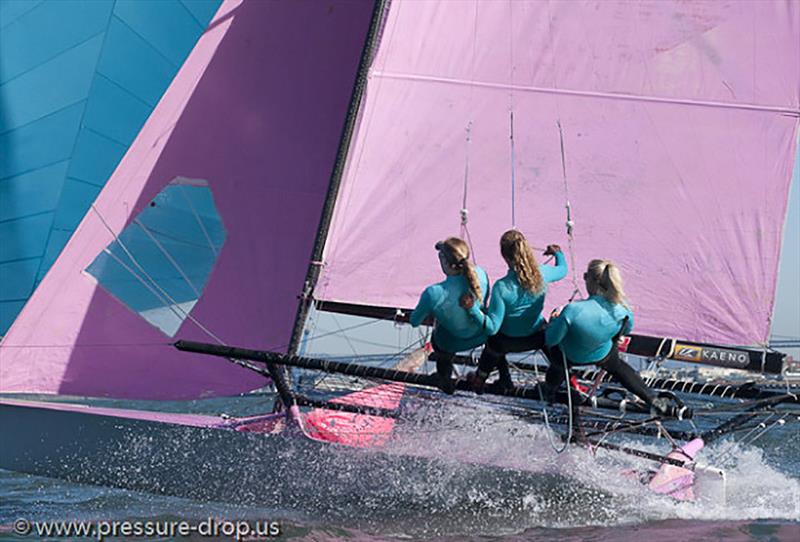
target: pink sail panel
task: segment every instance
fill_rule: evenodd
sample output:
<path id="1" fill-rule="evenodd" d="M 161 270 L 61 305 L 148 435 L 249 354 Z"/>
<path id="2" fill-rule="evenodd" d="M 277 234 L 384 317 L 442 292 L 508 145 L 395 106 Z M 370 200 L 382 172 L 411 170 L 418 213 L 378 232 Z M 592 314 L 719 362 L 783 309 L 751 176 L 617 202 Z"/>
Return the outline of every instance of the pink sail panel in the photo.
<path id="1" fill-rule="evenodd" d="M 173 340 L 103 289 L 86 269 L 174 178 L 202 179 L 210 188 L 227 237 L 203 291 L 175 338 L 213 341 L 285 350 L 292 330 L 298 302 L 341 137 L 372 12 L 371 4 L 315 2 L 283 3 L 228 0 L 223 5 L 65 249 L 0 345 L 0 392 L 31 392 L 150 399 L 182 399 L 243 392 L 264 385 L 263 378 L 226 361 L 177 352 L 168 344 Z"/>
<path id="2" fill-rule="evenodd" d="M 610 258 L 620 264 L 640 333 L 730 344 L 762 343 L 768 337 L 786 205 L 796 147 L 800 109 L 800 4 L 783 2 L 534 2 L 437 4 L 421 2 L 393 2 L 376 57 L 326 248 L 326 265 L 316 295 L 324 300 L 398 308 L 413 307 L 425 286 L 442 278 L 433 245 L 438 240 L 461 232 L 460 210 L 466 193 L 469 232 L 475 258 L 495 280 L 506 273 L 497 241 L 512 224 L 512 193 L 517 226 L 536 247 L 555 242 L 568 249 L 566 202 L 575 224 L 570 263 L 574 258 L 576 273 L 550 288 L 547 305 L 565 304 L 592 258 Z M 514 182 L 512 191 L 510 111 L 514 111 Z M 562 174 L 559 122 L 563 128 L 567 182 Z"/>

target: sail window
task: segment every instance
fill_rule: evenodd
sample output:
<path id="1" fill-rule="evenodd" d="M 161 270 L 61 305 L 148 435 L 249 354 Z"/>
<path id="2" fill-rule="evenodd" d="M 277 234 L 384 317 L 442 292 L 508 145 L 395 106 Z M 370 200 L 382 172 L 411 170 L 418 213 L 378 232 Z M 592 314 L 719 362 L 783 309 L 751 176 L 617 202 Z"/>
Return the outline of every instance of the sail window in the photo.
<path id="1" fill-rule="evenodd" d="M 162 190 L 96 258 L 86 270 L 109 293 L 170 337 L 174 336 L 201 296 L 225 241 L 226 233 L 207 181 L 177 177 Z"/>

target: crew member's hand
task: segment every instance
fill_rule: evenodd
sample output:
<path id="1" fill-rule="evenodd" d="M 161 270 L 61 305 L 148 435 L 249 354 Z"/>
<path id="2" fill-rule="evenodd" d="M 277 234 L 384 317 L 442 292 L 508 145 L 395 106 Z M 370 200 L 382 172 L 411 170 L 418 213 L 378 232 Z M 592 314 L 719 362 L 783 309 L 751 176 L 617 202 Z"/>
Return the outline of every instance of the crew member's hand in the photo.
<path id="1" fill-rule="evenodd" d="M 474 299 L 473 295 L 469 293 L 466 293 L 461 296 L 460 300 L 460 304 L 464 309 L 469 310 L 473 307 L 474 303 Z"/>
<path id="2" fill-rule="evenodd" d="M 546 249 L 543 254 L 547 256 L 551 255 L 555 255 L 558 252 L 562 252 L 562 251 L 561 247 L 557 244 L 551 244 L 546 247 Z"/>

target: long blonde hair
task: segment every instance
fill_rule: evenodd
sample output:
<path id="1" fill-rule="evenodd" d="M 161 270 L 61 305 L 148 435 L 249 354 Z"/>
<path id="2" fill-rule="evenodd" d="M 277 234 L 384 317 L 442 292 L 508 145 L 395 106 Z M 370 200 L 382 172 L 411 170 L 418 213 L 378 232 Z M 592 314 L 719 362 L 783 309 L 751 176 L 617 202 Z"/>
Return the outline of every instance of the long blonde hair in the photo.
<path id="1" fill-rule="evenodd" d="M 535 294 L 541 293 L 544 288 L 544 282 L 537 262 L 533 252 L 526 239 L 522 233 L 516 230 L 509 230 L 502 235 L 500 241 L 501 254 L 508 264 L 515 272 L 521 286 L 526 290 Z"/>
<path id="2" fill-rule="evenodd" d="M 451 237 L 443 241 L 436 244 L 436 248 L 443 253 L 450 269 L 457 271 L 465 277 L 473 294 L 480 301 L 484 300 L 478 276 L 473 265 L 469 259 L 469 247 L 466 242 L 459 238 L 455 237 Z"/>
<path id="3" fill-rule="evenodd" d="M 590 262 L 585 276 L 587 289 L 590 295 L 601 295 L 606 298 L 609 302 L 616 304 L 628 305 L 626 296 L 620 271 L 617 265 L 609 260 L 595 259 Z"/>

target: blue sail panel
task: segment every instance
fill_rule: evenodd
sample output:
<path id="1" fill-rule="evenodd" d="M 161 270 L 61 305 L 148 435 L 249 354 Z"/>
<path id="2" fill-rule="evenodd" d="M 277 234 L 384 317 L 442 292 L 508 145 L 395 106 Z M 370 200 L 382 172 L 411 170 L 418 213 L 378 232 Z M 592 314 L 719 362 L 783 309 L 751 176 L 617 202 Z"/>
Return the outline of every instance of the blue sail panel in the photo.
<path id="1" fill-rule="evenodd" d="M 0 180 L 0 214 L 6 221 L 13 220 L 55 209 L 59 198 L 61 187 L 61 181 L 65 176 L 69 162 L 65 160 L 54 164 L 50 166 L 37 169 L 30 172 Z"/>
<path id="2" fill-rule="evenodd" d="M 13 52 L 2 52 L 3 63 L 0 75 L 0 84 L 38 67 L 92 38 L 105 33 L 113 5 L 109 2 L 93 2 L 69 0 L 42 2 L 15 19 L 0 32 L 0 50 L 7 51 L 13 47 Z M 42 29 L 58 29 L 57 32 L 41 33 Z M 63 76 L 67 77 L 71 74 L 64 71 Z"/>
<path id="3" fill-rule="evenodd" d="M 85 103 L 80 102 L 62 109 L 35 122 L 16 129 L 0 133 L 0 155 L 4 156 L 0 162 L 0 180 L 32 171 L 71 158 Z M 0 216 L 0 221 L 7 218 Z"/>
<path id="4" fill-rule="evenodd" d="M 0 286 L 0 335 L 4 335 L 19 310 L 60 253 L 76 227 L 130 145 L 220 5 L 220 0 L 161 0 L 157 3 L 128 0 L 4 0 L 0 1 L 0 173 L 0 269 L 4 270 Z M 23 268 L 13 265 L 21 256 L 30 260 Z"/>
<path id="5" fill-rule="evenodd" d="M 114 15 L 120 19 L 125 25 L 144 40 L 174 65 L 180 65 L 186 57 L 185 51 L 190 50 L 196 41 L 197 34 L 205 29 L 205 24 L 201 25 L 192 17 L 187 15 L 186 9 L 178 2 L 142 2 L 138 0 L 118 0 L 114 10 Z M 173 22 L 170 26 L 152 24 L 153 20 L 161 17 L 166 18 Z"/>
<path id="6" fill-rule="evenodd" d="M 151 107 L 123 87 L 103 77 L 97 77 L 92 86 L 90 99 L 88 100 L 84 116 L 84 126 L 113 140 L 123 142 L 127 145 L 131 143 L 151 112 Z M 108 122 L 111 118 L 115 122 Z"/>
<path id="7" fill-rule="evenodd" d="M 107 40 L 98 67 L 98 72 L 129 91 L 151 106 L 155 106 L 164 91 L 164 81 L 168 82 L 177 70 L 178 66 L 168 60 L 148 42 L 136 33 L 126 24 L 113 16 L 107 35 Z"/>
<path id="8" fill-rule="evenodd" d="M 3 98 L 5 112 L 0 130 L 5 131 L 12 130 L 39 121 L 44 117 L 66 107 L 86 100 L 94 77 L 95 67 L 103 41 L 103 36 L 99 35 L 38 66 L 12 79 L 0 87 L 0 94 Z"/>
<path id="9" fill-rule="evenodd" d="M 69 176 L 94 185 L 101 188 L 110 176 L 125 153 L 129 144 L 114 141 L 89 129 L 84 128 L 79 135 L 68 173 Z"/>

